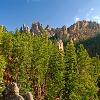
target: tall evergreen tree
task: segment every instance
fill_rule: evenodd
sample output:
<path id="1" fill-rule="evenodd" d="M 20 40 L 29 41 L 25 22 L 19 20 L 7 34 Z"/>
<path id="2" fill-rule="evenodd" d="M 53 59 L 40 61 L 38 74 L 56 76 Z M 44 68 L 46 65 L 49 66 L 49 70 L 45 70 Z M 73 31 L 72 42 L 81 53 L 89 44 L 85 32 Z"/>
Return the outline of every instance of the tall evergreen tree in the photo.
<path id="1" fill-rule="evenodd" d="M 6 60 L 2 52 L 3 47 L 2 49 L 2 42 L 3 32 L 3 28 L 4 27 L 0 26 L 0 93 L 2 91 L 3 87 L 3 75 L 6 63 Z"/>
<path id="2" fill-rule="evenodd" d="M 7 63 L 4 74 L 4 78 L 5 84 L 9 84 L 13 79 L 12 78 L 10 67 L 10 66 L 12 62 L 12 56 L 13 42 L 13 34 L 8 32 L 4 32 L 2 37 L 1 44 L 1 49 L 3 56 L 4 56 Z M 9 71 L 7 70 L 8 68 L 9 70 Z M 9 69 L 8 67 L 9 65 Z M 10 71 L 10 73 L 8 72 Z"/>
<path id="3" fill-rule="evenodd" d="M 47 74 L 47 84 L 48 96 L 48 100 L 53 100 L 58 97 L 60 98 L 62 95 L 62 91 L 64 87 L 63 73 L 64 69 L 64 65 L 63 56 L 59 50 L 57 46 L 58 45 L 52 44 L 50 51 L 49 55 L 50 54 L 48 69 Z"/>
<path id="4" fill-rule="evenodd" d="M 18 32 L 14 35 L 13 50 L 13 63 L 11 67 L 12 67 L 14 80 L 19 84 L 21 85 L 21 92 L 25 92 L 31 90 L 31 85 L 29 81 L 28 83 L 29 79 L 29 68 L 31 67 L 32 59 L 31 61 L 32 57 L 32 51 L 33 53 L 32 43 L 32 36 L 30 34 L 22 33 L 18 33 Z"/>
<path id="5" fill-rule="evenodd" d="M 76 100 L 77 98 L 77 94 L 76 96 L 75 92 L 77 88 L 77 80 L 78 76 L 77 61 L 76 48 L 75 49 L 74 44 L 72 40 L 70 40 L 67 44 L 65 54 L 65 70 L 64 74 L 65 86 L 64 96 L 64 100 Z"/>
<path id="6" fill-rule="evenodd" d="M 98 78 L 100 75 L 100 59 L 98 55 L 97 56 L 92 58 L 93 71 L 92 73 L 94 74 L 92 74 L 95 82 L 97 82 Z"/>
<path id="7" fill-rule="evenodd" d="M 93 71 L 92 74 L 93 72 L 92 76 L 94 77 L 91 77 L 95 80 L 94 81 L 96 84 L 98 88 L 98 97 L 100 100 L 100 59 L 98 55 L 97 56 L 92 58 Z"/>
<path id="8" fill-rule="evenodd" d="M 77 53 L 78 57 L 77 55 L 78 64 L 79 78 L 78 76 L 79 80 L 78 78 L 78 84 L 79 84 L 77 92 L 80 97 L 81 100 L 91 100 L 89 99 L 94 100 L 96 100 L 94 99 L 98 100 L 97 93 L 97 88 L 94 80 L 92 76 L 93 71 L 93 67 L 91 63 L 91 61 L 92 61 L 83 45 L 80 45 L 77 51 Z"/>
<path id="9" fill-rule="evenodd" d="M 33 48 L 32 61 L 32 65 L 30 69 L 30 80 L 33 87 L 35 98 L 37 100 L 40 98 L 40 99 L 44 99 L 44 97 L 46 94 L 46 76 L 48 65 L 48 61 L 49 57 L 48 50 L 49 50 L 48 45 L 49 41 L 48 43 L 48 38 L 47 34 L 44 33 L 44 34 L 36 36 L 33 37 Z"/>

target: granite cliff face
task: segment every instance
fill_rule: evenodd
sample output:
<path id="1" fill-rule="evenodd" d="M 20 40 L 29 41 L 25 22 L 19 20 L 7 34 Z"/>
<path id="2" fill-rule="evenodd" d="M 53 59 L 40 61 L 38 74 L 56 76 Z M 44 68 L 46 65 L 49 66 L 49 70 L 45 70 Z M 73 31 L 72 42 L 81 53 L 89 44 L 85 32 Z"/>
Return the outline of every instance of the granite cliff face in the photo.
<path id="1" fill-rule="evenodd" d="M 49 37 L 54 37 L 58 40 L 63 40 L 64 38 L 69 39 L 67 38 L 71 38 L 75 41 L 85 40 L 89 38 L 95 37 L 100 31 L 100 24 L 99 24 L 95 22 L 83 20 L 84 21 L 79 21 L 75 23 L 69 27 L 67 27 L 64 25 L 63 27 L 59 28 L 53 28 L 48 25 L 45 27 L 41 26 L 43 25 L 38 22 L 32 23 L 32 25 L 30 29 L 28 26 L 23 25 L 23 30 L 21 27 L 21 32 L 30 32 L 34 35 L 39 35 L 43 33 L 43 30 L 47 32 Z"/>
<path id="2" fill-rule="evenodd" d="M 17 84 L 18 83 L 13 82 L 11 83 L 9 83 L 9 84 L 5 86 L 5 88 L 2 93 L 2 95 L 0 95 L 0 100 L 34 100 L 33 97 L 32 93 L 30 92 L 25 93 L 22 97 L 19 93 L 19 88 Z"/>
<path id="3" fill-rule="evenodd" d="M 70 36 L 71 37 L 75 40 L 79 40 L 77 41 L 81 40 L 85 40 L 89 38 L 95 37 L 97 34 L 98 33 L 100 32 L 100 24 L 99 24 L 95 22 L 83 20 L 84 21 L 79 21 L 72 25 L 68 28 L 68 32 Z"/>

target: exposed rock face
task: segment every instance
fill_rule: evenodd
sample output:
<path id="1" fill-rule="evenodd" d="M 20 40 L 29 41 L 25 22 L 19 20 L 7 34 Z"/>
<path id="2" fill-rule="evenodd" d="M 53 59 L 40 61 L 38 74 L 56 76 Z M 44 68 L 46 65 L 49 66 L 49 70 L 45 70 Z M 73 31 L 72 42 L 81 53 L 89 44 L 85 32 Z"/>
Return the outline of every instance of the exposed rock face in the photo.
<path id="1" fill-rule="evenodd" d="M 27 27 L 24 23 L 23 25 L 24 26 L 20 28 L 20 32 L 22 32 L 29 33 L 30 31 L 30 29 L 28 25 Z"/>
<path id="2" fill-rule="evenodd" d="M 97 32 L 100 32 L 100 25 L 95 22 L 94 22 L 83 20 L 84 21 L 79 21 L 76 23 L 72 25 L 68 28 L 68 32 L 70 35 L 70 37 L 76 40 L 83 40 L 88 38 L 93 37 L 95 36 Z"/>
<path id="3" fill-rule="evenodd" d="M 72 25 L 68 28 L 64 25 L 62 28 L 52 28 L 48 25 L 44 28 L 43 29 L 42 24 L 38 23 L 40 22 L 33 23 L 31 28 L 30 30 L 33 35 L 41 35 L 43 32 L 43 30 L 48 32 L 48 36 L 51 37 L 56 37 L 57 40 L 62 40 L 66 38 L 71 38 L 75 41 L 83 40 L 88 38 L 96 36 L 96 33 L 99 32 L 100 32 L 100 24 L 99 24 L 95 22 L 83 20 L 84 21 L 79 21 Z M 29 27 L 26 27 L 24 24 L 22 29 L 21 27 L 21 31 L 28 32 L 29 32 Z"/>
<path id="4" fill-rule="evenodd" d="M 30 92 L 29 92 L 22 97 L 23 96 L 19 95 L 19 89 L 16 83 L 12 82 L 11 84 L 7 85 L 5 89 L 2 93 L 3 96 L 1 97 L 0 95 L 0 100 L 34 100 L 33 97 L 32 93 Z M 23 99 L 23 97 L 24 97 L 24 98 Z"/>
<path id="5" fill-rule="evenodd" d="M 48 24 L 47 27 L 44 29 L 47 30 L 50 37 L 54 36 L 55 35 L 60 39 L 62 39 L 63 35 L 67 35 L 67 27 L 65 25 L 61 28 L 55 28 L 57 29 L 51 28 L 50 27 Z"/>
<path id="6" fill-rule="evenodd" d="M 27 92 L 29 93 L 25 94 L 24 99 L 27 100 L 34 100 L 33 97 L 32 93 L 31 92 Z"/>
<path id="7" fill-rule="evenodd" d="M 39 23 L 39 22 L 36 22 L 32 23 L 32 25 L 31 30 L 27 25 L 26 27 L 24 23 L 23 25 L 24 26 L 20 28 L 20 32 L 30 33 L 28 32 L 30 32 L 34 35 L 41 35 L 43 30 L 47 31 L 48 33 L 49 38 L 50 37 L 55 36 L 57 36 L 57 38 L 62 39 L 63 37 L 63 35 L 68 35 L 67 32 L 68 34 L 67 29 L 67 27 L 65 25 L 61 28 L 55 28 L 57 29 L 53 28 L 51 28 L 48 24 L 44 29 L 42 25 L 42 24 Z"/>
<path id="8" fill-rule="evenodd" d="M 38 35 L 42 33 L 43 32 L 41 32 L 43 28 L 42 26 L 43 25 L 38 22 L 34 23 L 32 23 L 31 31 L 33 34 L 34 35 Z"/>
<path id="9" fill-rule="evenodd" d="M 55 35 L 55 29 L 50 27 L 48 24 L 45 29 L 48 33 L 48 37 L 51 37 Z"/>
<path id="10" fill-rule="evenodd" d="M 62 41 L 64 36 L 68 37 L 68 33 L 67 28 L 65 25 L 61 28 L 56 28 L 54 32 L 56 37 L 57 37 L 58 40 L 62 39 Z"/>
<path id="11" fill-rule="evenodd" d="M 59 50 L 63 51 L 64 50 L 63 45 L 63 41 L 61 40 L 58 41 L 58 46 Z"/>
<path id="12" fill-rule="evenodd" d="M 19 94 L 19 89 L 16 83 L 15 84 L 14 82 L 6 86 L 5 90 L 2 92 L 3 96 L 3 100 L 24 100 L 24 98 L 20 95 Z"/>
<path id="13" fill-rule="evenodd" d="M 66 35 L 67 35 L 67 27 L 64 25 L 62 28 L 63 34 Z"/>

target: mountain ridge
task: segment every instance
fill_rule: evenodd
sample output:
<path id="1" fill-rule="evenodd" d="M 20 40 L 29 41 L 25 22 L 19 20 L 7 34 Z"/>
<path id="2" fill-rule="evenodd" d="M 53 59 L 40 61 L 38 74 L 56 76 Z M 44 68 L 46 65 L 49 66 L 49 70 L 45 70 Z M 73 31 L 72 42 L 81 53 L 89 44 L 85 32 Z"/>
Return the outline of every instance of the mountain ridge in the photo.
<path id="1" fill-rule="evenodd" d="M 41 26 L 43 25 L 38 22 L 32 23 L 32 25 L 30 29 L 28 26 L 22 25 L 24 26 L 20 28 L 20 32 L 26 32 L 26 33 L 30 32 L 34 35 L 37 35 L 42 34 L 42 30 L 44 30 L 48 32 L 48 36 L 50 37 L 54 37 L 52 36 L 56 37 L 57 40 L 61 40 L 59 39 L 63 40 L 63 38 L 71 38 L 75 41 L 77 41 L 84 40 L 89 38 L 94 37 L 100 32 L 100 24 L 97 23 L 93 21 L 89 21 L 83 20 L 82 21 L 78 21 L 72 25 L 68 27 L 65 25 L 60 28 L 53 28 L 48 25 L 45 27 Z"/>

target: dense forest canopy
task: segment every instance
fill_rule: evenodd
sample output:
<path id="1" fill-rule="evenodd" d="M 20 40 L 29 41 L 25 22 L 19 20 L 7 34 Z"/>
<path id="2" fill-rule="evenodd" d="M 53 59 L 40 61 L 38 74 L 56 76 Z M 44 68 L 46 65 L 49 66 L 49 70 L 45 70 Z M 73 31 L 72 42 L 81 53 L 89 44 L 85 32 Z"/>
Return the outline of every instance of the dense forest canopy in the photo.
<path id="1" fill-rule="evenodd" d="M 21 29 L 20 30 L 16 30 L 15 33 L 9 32 L 4 26 L 0 26 L 0 94 L 4 90 L 5 86 L 11 83 L 12 82 L 16 82 L 20 87 L 20 93 L 23 94 L 27 92 L 27 91 L 31 91 L 33 95 L 35 100 L 58 100 L 55 98 L 59 98 L 59 100 L 99 100 L 100 98 L 100 89 L 99 91 L 100 85 L 100 62 L 99 55 L 97 55 L 100 49 L 99 40 L 96 39 L 96 45 L 92 45 L 92 49 L 95 49 L 95 54 L 94 52 L 92 57 L 92 53 L 89 53 L 89 44 L 93 44 L 91 42 L 95 43 L 92 39 L 83 41 L 78 41 L 78 43 L 76 46 L 76 40 L 75 42 L 72 38 L 68 38 L 68 36 L 64 34 L 60 37 L 59 35 L 55 37 L 48 35 L 50 33 L 44 29 L 40 26 L 38 32 L 40 34 L 35 35 L 32 33 L 32 29 L 30 32 L 26 31 L 24 32 L 21 27 Z M 58 39 L 62 39 L 62 41 L 58 41 Z M 64 29 L 66 30 L 65 26 Z M 97 44 L 97 49 L 96 47 Z"/>

